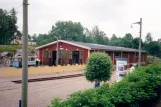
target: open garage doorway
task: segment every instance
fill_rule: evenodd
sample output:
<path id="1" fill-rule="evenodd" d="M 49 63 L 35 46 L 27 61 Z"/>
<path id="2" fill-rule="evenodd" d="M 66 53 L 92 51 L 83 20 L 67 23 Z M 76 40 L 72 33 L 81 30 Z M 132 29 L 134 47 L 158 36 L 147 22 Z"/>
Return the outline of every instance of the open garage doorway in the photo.
<path id="1" fill-rule="evenodd" d="M 74 51 L 73 50 L 72 55 L 73 64 L 79 64 L 79 51 Z"/>
<path id="2" fill-rule="evenodd" d="M 56 59 L 57 55 L 57 52 L 56 51 L 52 51 L 52 64 L 56 66 L 56 61 L 57 57 Z"/>

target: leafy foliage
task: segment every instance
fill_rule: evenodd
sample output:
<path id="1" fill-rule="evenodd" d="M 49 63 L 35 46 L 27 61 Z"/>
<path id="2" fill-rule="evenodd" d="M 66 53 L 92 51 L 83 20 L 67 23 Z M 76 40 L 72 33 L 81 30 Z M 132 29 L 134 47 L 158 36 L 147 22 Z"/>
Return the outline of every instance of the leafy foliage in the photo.
<path id="1" fill-rule="evenodd" d="M 86 75 L 87 80 L 92 81 L 94 81 L 96 79 L 101 82 L 102 81 L 106 81 L 110 79 L 111 73 L 112 64 L 111 59 L 107 54 L 103 53 L 93 53 L 89 56 L 86 68 L 85 77 Z"/>
<path id="2" fill-rule="evenodd" d="M 63 101 L 57 99 L 53 100 L 51 106 L 48 107 L 152 107 L 152 104 L 156 102 L 160 95 L 161 91 L 160 89 L 161 85 L 161 67 L 160 65 L 161 63 L 156 63 L 146 67 L 141 67 L 137 68 L 134 72 L 130 74 L 121 81 L 120 82 L 113 85 L 109 88 L 108 88 L 106 84 L 104 84 L 100 87 L 96 89 L 89 89 L 85 91 L 81 92 L 81 91 L 75 93 L 71 95 L 70 96 L 67 100 Z"/>
<path id="3" fill-rule="evenodd" d="M 39 36 L 38 37 L 34 37 L 35 40 L 36 38 L 36 42 L 38 46 L 46 44 L 52 42 L 56 40 L 57 39 L 52 37 L 54 36 L 47 34 L 39 34 Z"/>
<path id="4" fill-rule="evenodd" d="M 153 39 L 150 32 L 148 32 L 145 38 L 145 42 L 148 43 L 153 41 Z"/>
<path id="5" fill-rule="evenodd" d="M 150 43 L 146 44 L 145 48 L 150 55 L 154 56 L 161 57 L 161 44 L 160 44 L 156 41 L 151 41 L 153 42 L 148 42 Z"/>
<path id="6" fill-rule="evenodd" d="M 126 33 L 121 39 L 121 37 L 117 37 L 114 33 L 111 38 L 107 37 L 106 33 L 101 30 L 100 30 L 98 26 L 94 26 L 91 31 L 87 28 L 84 28 L 81 24 L 80 22 L 64 21 L 58 21 L 52 27 L 48 34 L 38 34 L 35 38 L 35 34 L 33 37 L 33 41 L 34 39 L 37 43 L 37 45 L 43 45 L 56 40 L 56 38 L 64 40 L 73 41 L 77 41 L 90 43 L 94 43 L 106 45 L 117 46 L 131 48 L 138 49 L 139 47 L 139 37 L 133 38 L 133 37 L 130 33 Z M 141 42 L 142 50 L 143 50 L 147 51 L 149 55 L 160 57 L 161 59 L 161 43 L 159 38 L 158 41 L 154 41 L 150 32 L 148 32 L 145 38 L 145 41 L 141 40 Z"/>
<path id="7" fill-rule="evenodd" d="M 123 47 L 128 47 L 129 48 L 133 47 L 133 42 L 132 44 L 133 39 L 132 35 L 129 33 L 127 33 L 122 39 L 123 43 Z"/>
<path id="8" fill-rule="evenodd" d="M 38 45 L 42 45 L 50 42 L 54 40 L 56 40 L 56 38 L 64 40 L 73 41 L 78 41 L 92 43 L 105 44 L 109 43 L 108 42 L 107 36 L 105 39 L 106 34 L 103 31 L 99 30 L 98 26 L 92 27 L 94 28 L 90 31 L 86 28 L 83 27 L 80 22 L 64 21 L 59 21 L 54 24 L 56 25 L 53 25 L 51 30 L 50 30 L 48 34 L 40 34 L 37 36 L 37 40 L 36 40 Z"/>
<path id="9" fill-rule="evenodd" d="M 16 24 L 17 23 L 17 19 L 16 14 L 17 14 L 14 8 L 9 12 L 5 11 L 7 10 L 0 9 L 0 44 L 4 45 L 6 44 L 10 44 L 11 42 L 14 38 L 19 32 L 17 28 L 18 28 Z"/>

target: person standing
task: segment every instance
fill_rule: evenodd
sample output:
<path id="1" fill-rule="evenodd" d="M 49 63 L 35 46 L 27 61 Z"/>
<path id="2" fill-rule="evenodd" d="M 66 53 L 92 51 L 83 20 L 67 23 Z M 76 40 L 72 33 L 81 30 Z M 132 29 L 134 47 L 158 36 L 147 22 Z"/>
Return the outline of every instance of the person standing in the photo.
<path id="1" fill-rule="evenodd" d="M 94 82 L 95 80 L 94 88 L 96 88 L 100 86 L 100 82 L 99 81 L 95 79 Z"/>
<path id="2" fill-rule="evenodd" d="M 40 60 L 37 56 L 36 61 L 36 66 L 39 66 L 40 64 Z"/>
<path id="3" fill-rule="evenodd" d="M 130 73 L 132 73 L 135 69 L 134 63 L 130 69 Z"/>

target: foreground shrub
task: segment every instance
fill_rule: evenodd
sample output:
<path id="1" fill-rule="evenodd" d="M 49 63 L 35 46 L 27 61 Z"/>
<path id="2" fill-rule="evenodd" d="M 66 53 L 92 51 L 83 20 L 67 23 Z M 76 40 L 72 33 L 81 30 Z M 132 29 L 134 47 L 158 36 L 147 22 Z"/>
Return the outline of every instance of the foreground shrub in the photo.
<path id="1" fill-rule="evenodd" d="M 109 88 L 105 84 L 102 86 L 96 89 L 91 89 L 81 92 L 77 92 L 73 94 L 66 100 L 62 102 L 57 100 L 52 101 L 52 105 L 56 104 L 55 105 L 50 107 L 153 107 L 153 104 L 160 98 L 161 88 L 161 63 L 156 63 L 152 65 L 147 67 L 140 67 L 136 69 L 135 70 L 134 72 L 130 74 L 121 81 L 120 82 L 113 85 Z"/>
<path id="2" fill-rule="evenodd" d="M 96 80 L 95 79 L 99 81 L 99 82 L 104 81 L 106 81 L 110 79 L 112 66 L 111 58 L 106 54 L 104 53 L 92 53 L 88 59 L 88 60 L 86 68 L 85 77 L 86 75 L 87 80 L 92 81 Z"/>
<path id="3" fill-rule="evenodd" d="M 152 64 L 157 62 L 161 60 L 160 59 L 152 56 L 148 56 L 147 58 L 147 62 L 148 64 Z"/>
<path id="4" fill-rule="evenodd" d="M 108 100 L 110 99 L 105 98 L 107 97 L 103 95 L 106 93 L 108 93 L 109 89 L 107 85 L 105 84 L 101 86 L 96 89 L 89 89 L 85 91 L 81 92 L 81 91 L 76 92 L 70 95 L 68 99 L 63 102 L 62 103 L 60 99 L 55 99 L 52 101 L 52 105 L 48 107 L 107 107 L 105 106 L 110 107 L 114 107 L 114 105 Z"/>

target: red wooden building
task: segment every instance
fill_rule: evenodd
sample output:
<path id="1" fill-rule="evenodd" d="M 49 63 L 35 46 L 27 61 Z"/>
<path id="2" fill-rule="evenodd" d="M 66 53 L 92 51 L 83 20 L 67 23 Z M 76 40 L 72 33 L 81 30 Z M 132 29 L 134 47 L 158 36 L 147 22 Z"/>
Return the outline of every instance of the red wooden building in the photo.
<path id="1" fill-rule="evenodd" d="M 138 61 L 138 53 L 139 51 L 135 49 L 121 47 L 113 46 L 102 45 L 98 44 L 87 43 L 68 41 L 62 40 L 58 40 L 58 61 L 59 65 L 76 64 L 76 63 L 79 64 L 86 63 L 87 60 L 90 53 L 95 52 L 104 52 L 108 54 L 111 58 L 114 64 L 116 64 L 116 62 L 115 58 L 128 58 L 128 63 L 129 65 L 133 63 L 137 63 Z M 57 41 L 55 41 L 53 42 L 36 48 L 39 52 L 39 57 L 43 65 L 56 65 L 57 49 Z M 147 53 L 144 51 L 142 51 L 141 56 L 141 62 L 144 63 L 146 62 L 147 57 Z"/>

